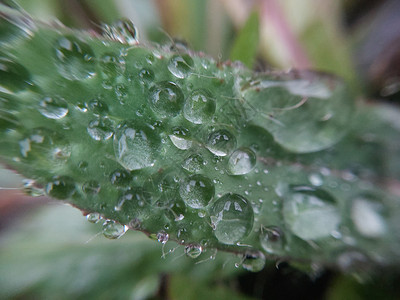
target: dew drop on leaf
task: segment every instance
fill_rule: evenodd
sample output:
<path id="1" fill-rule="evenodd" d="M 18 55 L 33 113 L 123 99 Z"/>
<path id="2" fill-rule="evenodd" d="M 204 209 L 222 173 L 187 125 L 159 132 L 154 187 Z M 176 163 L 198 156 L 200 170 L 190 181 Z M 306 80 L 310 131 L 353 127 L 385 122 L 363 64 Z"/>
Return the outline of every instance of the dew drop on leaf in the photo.
<path id="1" fill-rule="evenodd" d="M 40 100 L 38 111 L 44 116 L 51 119 L 60 119 L 64 118 L 67 114 L 69 110 L 68 109 L 68 104 L 64 99 L 57 96 L 53 96 L 55 97 L 45 97 L 41 102 Z"/>
<path id="2" fill-rule="evenodd" d="M 209 135 L 206 146 L 208 150 L 212 153 L 217 156 L 225 156 L 230 154 L 236 146 L 236 137 L 229 131 L 225 129 L 221 129 L 213 132 Z"/>
<path id="3" fill-rule="evenodd" d="M 215 202 L 213 204 L 210 209 L 211 222 L 214 228 L 214 234 L 219 241 L 224 244 L 234 244 L 247 236 L 250 232 L 253 226 L 254 218 L 254 213 L 250 203 L 243 197 L 237 194 L 228 193 L 224 195 Z"/>
<path id="4" fill-rule="evenodd" d="M 182 181 L 179 192 L 181 197 L 187 206 L 196 209 L 205 208 L 212 199 L 214 197 L 215 189 L 214 185 L 211 180 L 207 177 L 199 174 L 195 174 L 186 178 L 186 179 Z"/>
<path id="5" fill-rule="evenodd" d="M 240 148 L 236 150 L 230 155 L 228 162 L 228 168 L 229 172 L 233 175 L 243 175 L 248 173 L 252 171 L 256 164 L 256 155 L 251 149 L 247 148 Z"/>
<path id="6" fill-rule="evenodd" d="M 103 223 L 103 228 L 102 232 L 105 237 L 109 239 L 117 239 L 124 235 L 127 230 L 127 227 L 112 220 L 106 220 L 104 224 Z"/>
<path id="7" fill-rule="evenodd" d="M 95 70 L 94 53 L 89 45 L 73 37 L 69 36 L 65 36 L 58 39 L 55 44 L 55 51 L 56 65 L 61 75 L 67 79 L 72 80 L 82 80 L 86 78 L 91 77 L 95 74 Z"/>

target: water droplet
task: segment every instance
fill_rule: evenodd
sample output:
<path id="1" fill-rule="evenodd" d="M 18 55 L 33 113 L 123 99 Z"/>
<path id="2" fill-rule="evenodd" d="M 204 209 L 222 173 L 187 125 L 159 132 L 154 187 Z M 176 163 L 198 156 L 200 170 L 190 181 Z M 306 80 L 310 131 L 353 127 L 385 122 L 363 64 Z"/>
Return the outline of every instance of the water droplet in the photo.
<path id="1" fill-rule="evenodd" d="M 87 108 L 89 108 L 94 114 L 99 115 L 105 114 L 108 112 L 108 108 L 107 104 L 102 101 L 98 99 L 93 99 L 87 103 Z"/>
<path id="2" fill-rule="evenodd" d="M 202 124 L 210 121 L 215 113 L 216 105 L 214 98 L 209 90 L 203 89 L 197 89 L 191 93 L 189 97 L 185 101 L 184 108 L 183 113 L 184 111 L 184 117 L 189 121 L 195 124 Z"/>
<path id="3" fill-rule="evenodd" d="M 341 221 L 341 216 L 336 201 L 330 194 L 323 190 L 310 186 L 292 186 L 288 192 L 284 195 L 283 210 L 283 214 L 286 224 L 294 234 L 303 239 L 308 240 L 312 240 L 329 237 L 333 231 L 336 231 Z"/>
<path id="4" fill-rule="evenodd" d="M 90 213 L 86 215 L 87 220 L 91 223 L 96 223 L 101 220 L 102 217 L 101 216 L 99 213 L 93 212 L 94 213 Z"/>
<path id="5" fill-rule="evenodd" d="M 234 175 L 243 175 L 248 173 L 252 171 L 256 164 L 256 155 L 251 149 L 247 148 L 239 148 L 233 152 L 229 158 L 228 163 L 228 168 L 230 173 Z"/>
<path id="6" fill-rule="evenodd" d="M 184 250 L 186 255 L 193 259 L 199 257 L 202 253 L 203 250 L 201 246 L 199 245 L 192 244 L 190 245 L 185 246 L 185 250 Z"/>
<path id="7" fill-rule="evenodd" d="M 124 104 L 125 101 L 128 96 L 129 91 L 127 86 L 123 84 L 117 84 L 115 88 L 115 93 L 117 97 L 121 103 L 122 104 Z"/>
<path id="8" fill-rule="evenodd" d="M 60 119 L 66 116 L 68 112 L 68 103 L 63 99 L 59 97 L 55 96 L 56 97 L 45 97 L 41 102 L 40 100 L 38 111 L 44 116 L 51 119 Z"/>
<path id="9" fill-rule="evenodd" d="M 153 110 L 163 117 L 173 117 L 177 115 L 181 111 L 183 104 L 184 96 L 180 88 L 173 82 L 164 81 L 158 83 L 150 89 L 150 94 L 149 98 L 150 104 Z"/>
<path id="10" fill-rule="evenodd" d="M 203 156 L 200 154 L 191 154 L 186 158 L 182 164 L 182 167 L 186 170 L 192 173 L 194 173 L 198 172 L 204 167 L 205 163 Z"/>
<path id="11" fill-rule="evenodd" d="M 311 184 L 315 186 L 321 186 L 323 183 L 323 179 L 320 174 L 315 173 L 311 173 L 313 174 L 310 174 L 308 178 Z"/>
<path id="12" fill-rule="evenodd" d="M 234 135 L 230 132 L 229 131 L 224 129 L 220 129 L 211 133 L 208 138 L 206 146 L 208 150 L 217 156 L 225 156 L 231 153 L 236 146 L 236 139 Z"/>
<path id="13" fill-rule="evenodd" d="M 113 171 L 110 176 L 110 180 L 113 185 L 120 186 L 125 186 L 130 184 L 132 179 L 131 176 L 131 175 L 128 171 L 120 169 Z"/>
<path id="14" fill-rule="evenodd" d="M 179 192 L 179 183 L 181 180 L 181 176 L 179 172 L 174 170 L 161 170 L 148 177 L 144 183 L 143 187 L 152 203 L 152 204 L 156 204 L 158 199 L 162 198 L 161 203 L 164 207 L 169 207 L 180 200 L 178 196 Z M 185 205 L 182 203 L 183 207 Z"/>
<path id="15" fill-rule="evenodd" d="M 176 77 L 181 79 L 187 77 L 191 72 L 191 70 L 194 64 L 192 59 L 189 55 L 185 54 L 181 55 L 175 55 L 171 57 L 168 63 L 168 70 Z"/>
<path id="16" fill-rule="evenodd" d="M 94 54 L 90 46 L 84 42 L 80 41 L 73 37 L 66 36 L 58 39 L 55 44 L 55 56 L 57 60 L 57 68 L 61 75 L 67 79 L 72 80 L 82 80 L 86 78 L 91 77 L 95 74 L 95 63 L 93 59 Z"/>
<path id="17" fill-rule="evenodd" d="M 112 220 L 106 220 L 104 224 L 103 223 L 103 228 L 102 232 L 105 237 L 109 239 L 117 239 L 124 235 L 127 230 L 127 226 L 125 226 L 116 222 Z"/>
<path id="18" fill-rule="evenodd" d="M 253 210 L 250 203 L 243 197 L 237 194 L 228 193 L 217 200 L 210 209 L 211 222 L 214 228 L 214 234 L 221 243 L 228 244 L 234 244 L 247 236 L 250 232 L 253 226 L 254 218 Z"/>
<path id="19" fill-rule="evenodd" d="M 256 254 L 250 253 L 245 254 L 243 258 L 242 267 L 246 270 L 250 271 L 251 272 L 258 272 L 264 269 L 266 260 L 264 255 L 260 252 Z"/>
<path id="20" fill-rule="evenodd" d="M 87 128 L 87 131 L 92 138 L 97 141 L 103 141 L 107 140 L 111 138 L 113 134 L 113 125 L 111 121 L 107 118 L 101 118 L 90 121 Z"/>
<path id="21" fill-rule="evenodd" d="M 20 64 L 3 57 L 0 57 L 0 86 L 12 92 L 17 92 L 25 89 L 30 86 L 30 74 L 28 70 Z"/>
<path id="22" fill-rule="evenodd" d="M 152 70 L 147 68 L 144 68 L 139 71 L 139 80 L 144 84 L 149 84 L 149 83 L 154 81 L 155 76 L 153 71 Z"/>
<path id="23" fill-rule="evenodd" d="M 141 221 L 139 219 L 135 218 L 133 219 L 129 222 L 128 227 L 133 230 L 139 230 L 141 227 Z"/>
<path id="24" fill-rule="evenodd" d="M 86 181 L 82 186 L 82 191 L 86 194 L 90 195 L 94 195 L 99 193 L 101 187 L 99 182 L 95 180 L 89 180 L 91 181 Z"/>
<path id="25" fill-rule="evenodd" d="M 176 127 L 172 128 L 172 134 L 168 135 L 174 145 L 179 149 L 183 150 L 187 150 L 191 147 L 193 142 L 189 139 L 190 137 L 190 133 L 188 129 L 183 127 Z"/>
<path id="26" fill-rule="evenodd" d="M 168 242 L 169 238 L 169 234 L 164 231 L 161 231 L 157 233 L 157 238 L 158 242 L 163 243 L 161 244 L 166 244 Z"/>
<path id="27" fill-rule="evenodd" d="M 130 212 L 136 213 L 138 209 L 142 208 L 147 202 L 147 201 L 149 197 L 144 189 L 137 187 L 128 189 L 120 198 L 119 197 L 118 203 L 115 207 L 115 210 L 118 211 L 122 210 L 122 207 L 125 207 L 125 211 Z"/>
<path id="28" fill-rule="evenodd" d="M 126 62 L 119 56 L 112 53 L 105 53 L 99 60 L 99 65 L 101 69 L 102 73 L 101 72 L 103 79 L 113 80 L 124 72 L 125 67 L 124 63 Z"/>
<path id="29" fill-rule="evenodd" d="M 266 227 L 262 227 L 260 236 L 260 240 L 262 248 L 268 253 L 271 254 L 277 254 L 282 253 L 284 245 L 284 238 L 283 233 L 279 227 L 273 226 L 270 226 Z"/>
<path id="30" fill-rule="evenodd" d="M 359 233 L 366 237 L 371 238 L 378 238 L 385 234 L 387 229 L 386 223 L 384 218 L 381 213 L 383 209 L 383 204 L 366 198 L 361 197 L 354 199 L 351 210 L 351 214 L 352 220 L 355 226 Z"/>
<path id="31" fill-rule="evenodd" d="M 103 25 L 102 28 L 105 36 L 110 39 L 117 42 L 130 45 L 136 45 L 139 43 L 138 38 L 138 32 L 132 21 L 127 19 L 123 19 L 118 21 L 111 26 L 106 24 Z"/>
<path id="32" fill-rule="evenodd" d="M 35 185 L 37 183 L 33 180 L 29 179 L 24 179 L 23 182 L 23 192 L 28 195 L 32 197 L 37 197 L 42 196 L 45 194 L 44 189 Z"/>
<path id="33" fill-rule="evenodd" d="M 58 199 L 65 199 L 70 197 L 75 191 L 75 183 L 71 177 L 65 176 L 54 176 L 51 180 L 51 181 L 47 183 L 46 188 L 46 193 L 51 197 Z"/>
<path id="34" fill-rule="evenodd" d="M 71 152 L 70 148 L 68 144 L 62 136 L 56 132 L 45 128 L 37 128 L 32 130 L 28 136 L 23 140 L 19 142 L 20 150 L 22 156 L 27 159 L 42 159 L 53 163 L 56 161 L 62 163 L 70 156 Z"/>
<path id="35" fill-rule="evenodd" d="M 181 183 L 179 192 L 181 197 L 186 204 L 188 206 L 192 208 L 197 209 L 207 206 L 213 197 L 215 192 L 215 187 L 211 180 L 207 177 L 203 175 L 196 174 L 188 177 Z"/>
<path id="36" fill-rule="evenodd" d="M 125 122 L 118 126 L 114 135 L 114 151 L 117 161 L 125 168 L 129 170 L 136 170 L 146 168 L 154 165 L 158 148 L 161 142 L 159 136 L 153 132 L 153 129 L 145 125 L 139 125 L 132 122 L 129 123 Z"/>

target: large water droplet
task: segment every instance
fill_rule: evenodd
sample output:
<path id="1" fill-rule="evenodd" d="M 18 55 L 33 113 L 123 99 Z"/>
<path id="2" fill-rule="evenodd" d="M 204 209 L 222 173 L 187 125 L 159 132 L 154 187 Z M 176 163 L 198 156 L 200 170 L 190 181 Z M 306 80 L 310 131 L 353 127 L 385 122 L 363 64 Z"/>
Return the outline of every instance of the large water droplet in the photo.
<path id="1" fill-rule="evenodd" d="M 59 199 L 66 199 L 70 197 L 75 191 L 75 183 L 73 179 L 71 177 L 67 176 L 54 176 L 51 180 L 51 181 L 47 183 L 46 188 L 46 193 L 51 197 Z"/>
<path id="2" fill-rule="evenodd" d="M 60 119 L 66 116 L 68 112 L 68 103 L 62 98 L 55 96 L 53 97 L 45 97 L 41 102 L 40 100 L 38 111 L 44 116 L 51 119 Z"/>
<path id="3" fill-rule="evenodd" d="M 101 118 L 90 121 L 87 128 L 87 131 L 92 138 L 97 141 L 103 141 L 107 140 L 111 138 L 113 134 L 113 125 L 111 121 L 107 118 Z"/>
<path id="4" fill-rule="evenodd" d="M 284 243 L 284 238 L 283 233 L 279 227 L 273 226 L 269 226 L 267 227 L 262 227 L 260 236 L 260 240 L 262 248 L 268 253 L 271 254 L 278 254 L 282 252 L 283 251 Z"/>
<path id="5" fill-rule="evenodd" d="M 121 237 L 127 231 L 127 227 L 112 220 L 106 220 L 104 224 L 103 223 L 103 228 L 102 232 L 105 237 L 109 239 L 117 239 Z"/>
<path id="6" fill-rule="evenodd" d="M 378 238 L 385 234 L 387 228 L 385 220 L 381 213 L 383 209 L 383 205 L 377 201 L 373 201 L 366 198 L 361 197 L 354 199 L 351 210 L 351 216 L 354 224 L 357 230 L 364 236 L 370 238 Z"/>
<path id="7" fill-rule="evenodd" d="M 173 129 L 172 127 L 172 132 L 169 136 L 172 142 L 178 149 L 185 150 L 189 149 L 192 145 L 192 140 L 190 140 L 190 133 L 188 129 L 183 127 L 174 127 Z"/>
<path id="8" fill-rule="evenodd" d="M 245 270 L 247 270 L 251 272 L 258 272 L 264 269 L 265 264 L 266 260 L 264 254 L 260 252 L 255 254 L 251 253 L 245 254 L 243 259 L 242 266 Z"/>
<path id="9" fill-rule="evenodd" d="M 253 226 L 254 218 L 253 210 L 250 203 L 243 197 L 237 194 L 228 193 L 217 200 L 210 209 L 211 222 L 214 228 L 214 234 L 221 243 L 228 244 L 234 244 L 247 236 L 250 232 Z"/>
<path id="10" fill-rule="evenodd" d="M 205 161 L 202 155 L 200 154 L 195 154 L 197 153 L 193 154 L 192 154 L 187 157 L 182 164 L 182 167 L 186 170 L 192 173 L 194 173 L 198 172 L 204 167 L 205 163 Z"/>
<path id="11" fill-rule="evenodd" d="M 323 190 L 310 186 L 292 186 L 288 192 L 284 195 L 283 214 L 286 224 L 294 234 L 303 239 L 308 240 L 314 240 L 329 237 L 333 231 L 336 231 L 341 221 L 341 216 L 336 201 L 330 194 Z"/>
<path id="12" fill-rule="evenodd" d="M 95 64 L 93 58 L 94 54 L 90 46 L 84 42 L 80 41 L 73 37 L 67 36 L 58 39 L 55 44 L 55 50 L 56 64 L 61 75 L 66 78 L 70 80 L 82 80 L 89 77 L 93 76 L 95 73 Z"/>
<path id="13" fill-rule="evenodd" d="M 3 57 L 0 57 L 0 91 L 1 87 L 12 92 L 17 92 L 26 89 L 30 84 L 30 74 L 28 70 L 20 64 Z"/>
<path id="14" fill-rule="evenodd" d="M 208 150 L 217 156 L 225 156 L 231 153 L 236 146 L 236 139 L 234 135 L 229 131 L 225 129 L 221 129 L 211 133 L 208 138 L 206 146 Z"/>
<path id="15" fill-rule="evenodd" d="M 228 169 L 231 174 L 236 175 L 243 175 L 248 173 L 252 171 L 256 164 L 256 155 L 251 149 L 247 148 L 239 148 L 233 152 L 229 158 L 228 163 Z"/>
<path id="16" fill-rule="evenodd" d="M 185 54 L 181 55 L 175 55 L 170 58 L 168 65 L 168 70 L 176 77 L 181 79 L 187 77 L 191 72 L 193 65 L 194 64 L 192 59 L 189 55 Z"/>
<path id="17" fill-rule="evenodd" d="M 187 245 L 184 250 L 186 255 L 193 259 L 199 257 L 202 253 L 203 250 L 201 246 L 200 245 L 192 244 L 191 245 Z"/>
<path id="18" fill-rule="evenodd" d="M 179 192 L 181 197 L 188 206 L 195 209 L 203 208 L 208 205 L 208 204 L 214 196 L 215 190 L 214 184 L 212 182 L 209 178 L 203 175 L 196 174 L 186 178 L 181 184 Z"/>
<path id="19" fill-rule="evenodd" d="M 154 133 L 151 127 L 144 125 L 139 125 L 132 122 L 127 123 L 125 122 L 118 126 L 114 135 L 114 151 L 117 161 L 124 167 L 129 170 L 136 170 L 155 165 L 154 164 L 157 151 L 160 144 L 160 139 L 158 135 Z"/>
<path id="20" fill-rule="evenodd" d="M 173 117 L 177 115 L 181 111 L 183 104 L 184 100 L 184 96 L 180 88 L 173 82 L 164 81 L 158 83 L 150 89 L 150 93 L 149 98 L 150 104 L 153 110 L 163 117 Z"/>
<path id="21" fill-rule="evenodd" d="M 183 113 L 184 111 L 184 117 L 189 121 L 195 124 L 202 124 L 210 121 L 215 113 L 216 105 L 214 98 L 209 90 L 203 89 L 199 89 L 192 92 L 189 97 L 185 101 L 184 108 Z"/>

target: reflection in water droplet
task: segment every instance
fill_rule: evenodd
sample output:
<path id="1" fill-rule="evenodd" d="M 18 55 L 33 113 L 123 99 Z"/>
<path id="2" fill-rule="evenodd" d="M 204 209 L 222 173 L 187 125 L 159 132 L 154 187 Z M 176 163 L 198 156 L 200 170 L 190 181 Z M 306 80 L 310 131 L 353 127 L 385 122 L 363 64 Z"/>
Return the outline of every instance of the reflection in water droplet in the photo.
<path id="1" fill-rule="evenodd" d="M 183 127 L 174 127 L 172 130 L 172 134 L 168 135 L 174 145 L 179 149 L 184 150 L 185 150 L 189 149 L 192 145 L 192 140 L 190 140 L 190 133 L 188 129 Z"/>
<path id="2" fill-rule="evenodd" d="M 122 225 L 112 220 L 106 220 L 104 224 L 103 223 L 103 228 L 102 232 L 105 237 L 109 239 L 117 239 L 124 235 L 127 230 L 127 226 Z"/>
<path id="3" fill-rule="evenodd" d="M 323 190 L 310 186 L 292 186 L 287 194 L 284 195 L 283 214 L 286 224 L 294 234 L 303 239 L 308 240 L 312 240 L 329 237 L 333 231 L 336 231 L 341 221 L 341 217 L 339 209 L 335 200 L 330 194 Z"/>
<path id="4" fill-rule="evenodd" d="M 25 89 L 30 86 L 30 74 L 28 70 L 20 64 L 3 57 L 0 57 L 0 92 L 2 87 L 12 92 L 17 92 Z"/>
<path id="5" fill-rule="evenodd" d="M 45 193 L 43 188 L 34 185 L 37 183 L 33 180 L 29 179 L 25 179 L 21 182 L 23 182 L 23 192 L 28 195 L 32 197 L 36 197 L 43 196 Z"/>
<path id="6" fill-rule="evenodd" d="M 102 101 L 98 99 L 93 99 L 87 103 L 87 108 L 91 110 L 94 114 L 99 115 L 100 115 L 104 114 L 108 112 L 108 108 L 107 104 Z"/>
<path id="7" fill-rule="evenodd" d="M 386 223 L 384 218 L 381 214 L 383 207 L 382 203 L 375 201 L 370 200 L 365 198 L 359 197 L 354 200 L 352 206 L 351 210 L 351 214 L 352 220 L 357 230 L 364 236 L 370 238 L 378 238 L 385 234 L 387 228 Z"/>
<path id="8" fill-rule="evenodd" d="M 118 126 L 114 135 L 114 151 L 117 161 L 125 168 L 129 170 L 137 170 L 152 166 L 154 166 L 157 149 L 161 142 L 159 136 L 153 132 L 154 131 L 150 127 L 136 124 L 132 122 L 129 123 L 125 122 Z"/>
<path id="9" fill-rule="evenodd" d="M 192 245 L 187 245 L 184 250 L 186 255 L 193 259 L 199 257 L 202 253 L 203 250 L 201 246 L 200 245 L 190 244 Z"/>
<path id="10" fill-rule="evenodd" d="M 91 181 L 86 181 L 82 186 L 82 191 L 86 194 L 90 195 L 94 195 L 99 193 L 101 187 L 99 182 L 95 180 L 89 180 Z"/>
<path id="11" fill-rule="evenodd" d="M 124 72 L 125 66 L 124 64 L 125 62 L 121 57 L 113 53 L 105 53 L 99 60 L 99 65 L 101 70 L 101 74 L 104 79 L 112 81 L 116 79 L 116 77 L 120 75 Z"/>
<path id="12" fill-rule="evenodd" d="M 96 119 L 89 122 L 87 129 L 87 131 L 92 138 L 97 141 L 103 141 L 107 140 L 111 138 L 113 134 L 113 125 L 111 121 L 107 118 L 99 118 L 101 119 Z"/>
<path id="13" fill-rule="evenodd" d="M 184 201 L 186 205 L 192 208 L 197 209 L 207 206 L 213 197 L 215 192 L 214 184 L 212 182 L 209 178 L 203 175 L 196 174 L 188 177 L 181 183 L 179 192 L 181 197 Z"/>
<path id="14" fill-rule="evenodd" d="M 187 77 L 191 72 L 191 70 L 194 64 L 192 59 L 189 55 L 185 54 L 181 55 L 175 55 L 170 58 L 168 65 L 168 70 L 176 77 L 181 79 Z"/>
<path id="15" fill-rule="evenodd" d="M 70 197 L 75 191 L 75 183 L 71 177 L 65 176 L 54 176 L 51 181 L 47 183 L 46 188 L 46 193 L 51 197 L 58 199 L 66 199 Z"/>
<path id="16" fill-rule="evenodd" d="M 248 173 L 252 171 L 256 164 L 256 155 L 251 149 L 245 148 L 239 148 L 233 152 L 229 158 L 228 163 L 228 168 L 231 174 L 236 175 L 243 175 Z"/>
<path id="17" fill-rule="evenodd" d="M 265 264 L 266 260 L 264 255 L 260 252 L 256 254 L 251 253 L 245 254 L 243 258 L 242 267 L 246 270 L 250 271 L 251 272 L 258 272 L 264 269 Z"/>
<path id="18" fill-rule="evenodd" d="M 155 77 L 154 73 L 151 69 L 145 68 L 144 68 L 139 71 L 139 80 L 144 84 L 148 84 L 153 81 Z"/>
<path id="19" fill-rule="evenodd" d="M 55 44 L 55 51 L 56 63 L 58 70 L 63 77 L 70 80 L 82 80 L 89 77 L 93 76 L 95 73 L 95 63 L 93 59 L 94 55 L 92 50 L 89 45 L 70 36 L 66 36 L 58 39 Z"/>
<path id="20" fill-rule="evenodd" d="M 90 213 L 86 215 L 87 220 L 92 223 L 96 223 L 101 220 L 101 215 L 99 213 L 93 212 L 94 213 Z"/>
<path id="21" fill-rule="evenodd" d="M 269 226 L 267 227 L 262 227 L 261 231 L 260 238 L 261 245 L 266 252 L 270 254 L 278 254 L 282 252 L 283 251 L 284 243 L 283 233 L 280 229 L 279 227 L 273 226 Z"/>
<path id="22" fill-rule="evenodd" d="M 202 155 L 200 154 L 192 154 L 186 158 L 182 164 L 182 167 L 186 170 L 192 173 L 194 173 L 198 172 L 204 167 L 205 163 L 205 162 Z"/>
<path id="23" fill-rule="evenodd" d="M 163 117 L 174 117 L 180 112 L 183 105 L 184 96 L 180 88 L 173 82 L 164 81 L 158 83 L 150 89 L 149 101 L 152 108 L 158 114 Z"/>
<path id="24" fill-rule="evenodd" d="M 208 150 L 217 156 L 225 156 L 231 153 L 236 146 L 236 139 L 234 135 L 230 132 L 229 131 L 224 129 L 220 129 L 211 133 L 208 138 L 206 146 Z"/>
<path id="25" fill-rule="evenodd" d="M 68 103 L 63 99 L 59 97 L 55 96 L 56 97 L 45 97 L 41 102 L 40 100 L 38 111 L 44 116 L 51 119 L 60 119 L 66 116 L 68 112 Z"/>
<path id="26" fill-rule="evenodd" d="M 123 19 L 118 21 L 112 25 L 103 24 L 102 27 L 104 34 L 104 36 L 114 41 L 130 45 L 136 45 L 139 43 L 138 38 L 138 32 L 132 21 L 127 19 Z"/>
<path id="27" fill-rule="evenodd" d="M 228 244 L 233 244 L 239 241 L 248 235 L 253 227 L 254 215 L 251 205 L 245 198 L 237 194 L 228 193 L 223 196 L 214 202 L 210 210 L 211 221 L 214 228 L 214 234 L 221 243 Z"/>
<path id="28" fill-rule="evenodd" d="M 163 243 L 161 244 L 166 244 L 168 242 L 169 238 L 169 234 L 164 231 L 161 231 L 157 233 L 157 238 L 158 242 Z"/>
<path id="29" fill-rule="evenodd" d="M 215 113 L 216 105 L 215 101 L 210 91 L 205 89 L 199 89 L 192 92 L 190 96 L 185 100 L 184 109 L 184 117 L 189 121 L 195 124 L 202 124 L 210 121 Z"/>

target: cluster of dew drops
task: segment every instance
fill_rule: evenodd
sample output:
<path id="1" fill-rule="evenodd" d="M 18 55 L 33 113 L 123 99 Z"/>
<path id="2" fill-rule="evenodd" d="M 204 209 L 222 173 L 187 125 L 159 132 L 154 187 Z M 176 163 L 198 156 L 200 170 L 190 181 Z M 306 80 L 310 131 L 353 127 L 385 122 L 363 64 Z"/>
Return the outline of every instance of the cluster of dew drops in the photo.
<path id="1" fill-rule="evenodd" d="M 214 182 L 206 176 L 197 173 L 206 162 L 201 154 L 195 153 L 188 155 L 181 166 L 191 174 L 181 182 L 178 192 L 185 204 L 192 209 L 202 211 L 208 207 L 214 234 L 219 242 L 229 245 L 236 244 L 251 232 L 254 219 L 253 205 L 240 194 L 228 193 L 220 196 L 216 201 L 212 201 L 215 193 Z M 82 111 L 90 109 L 100 117 L 90 121 L 87 128 L 88 133 L 95 141 L 104 141 L 114 137 L 114 150 L 117 162 L 127 170 L 138 170 L 155 165 L 154 146 L 148 137 L 152 135 L 151 128 L 135 124 L 121 123 L 113 131 L 113 124 L 108 118 L 100 116 L 108 110 L 107 105 L 96 99 L 77 107 Z M 179 86 L 171 81 L 163 81 L 157 83 L 150 88 L 149 106 L 162 118 L 172 118 L 181 113 L 187 121 L 195 125 L 207 124 L 212 120 L 216 109 L 216 99 L 208 89 L 195 89 L 185 98 Z M 297 206 L 310 205 L 310 211 L 317 207 L 318 220 L 325 223 L 325 228 L 312 230 L 306 226 L 296 229 L 296 222 L 287 224 L 294 234 L 306 240 L 318 239 L 335 232 L 340 222 L 340 214 L 329 197 L 317 190 L 322 181 L 319 175 L 314 175 L 310 178 L 311 186 L 296 186 L 291 191 L 293 200 L 282 210 L 289 220 L 294 214 Z M 254 170 L 257 160 L 256 152 L 247 147 L 238 147 L 235 135 L 227 128 L 217 128 L 208 134 L 204 144 L 205 148 L 217 158 L 227 157 L 227 170 L 230 175 L 245 175 Z M 94 53 L 89 46 L 70 37 L 65 36 L 57 40 L 56 53 L 58 71 L 68 80 L 82 80 L 95 75 Z M 384 220 L 374 210 L 369 201 L 361 199 L 354 204 L 358 206 L 353 217 L 357 228 L 363 234 L 372 237 L 377 237 L 385 232 Z M 114 89 L 117 97 L 123 104 L 127 96 L 127 88 L 122 84 L 113 85 L 111 79 L 124 64 L 119 57 L 105 54 L 101 61 L 104 73 L 103 89 Z M 271 254 L 279 254 L 284 252 L 284 234 L 278 226 L 268 226 L 261 229 L 260 244 L 265 252 Z M 133 46 L 138 44 L 137 31 L 131 22 L 124 21 L 112 27 L 104 26 L 105 36 L 112 40 Z M 64 118 L 69 113 L 68 104 L 62 97 L 46 96 L 39 103 L 39 112 L 47 118 L 56 120 Z M 184 79 L 190 72 L 193 62 L 189 55 L 176 54 L 171 57 L 168 64 L 168 70 L 178 79 Z M 69 179 L 58 176 L 45 187 L 49 195 L 64 199 L 73 191 Z M 192 147 L 193 141 L 187 128 L 178 126 L 173 128 L 168 136 L 175 147 L 181 150 L 186 150 Z M 24 68 L 9 60 L 2 59 L 1 63 L 19 77 L 24 79 L 19 87 L 17 81 L 4 83 L 11 90 L 24 89 L 29 76 Z M 110 220 L 104 220 L 103 233 L 107 238 L 114 239 L 121 237 L 129 227 Z M 249 270 L 260 270 L 265 260 L 263 253 L 245 255 L 241 263 L 243 267 Z M 21 154 L 26 157 L 33 143 L 42 143 L 46 135 L 42 132 L 35 132 L 27 139 L 20 142 Z M 186 245 L 185 254 L 196 259 L 204 251 L 200 245 Z M 96 193 L 101 188 L 97 182 L 89 181 L 82 186 L 87 193 Z M 143 82 L 153 81 L 154 73 L 149 69 L 143 68 L 140 72 L 139 76 Z M 59 147 L 53 154 L 59 157 L 68 157 L 68 147 Z M 103 218 L 99 213 L 89 213 L 86 218 L 94 224 Z M 157 235 L 157 240 L 164 244 L 169 240 L 169 234 L 160 231 Z M 34 188 L 31 181 L 24 186 L 33 194 L 40 194 L 40 190 Z M 364 227 L 361 219 L 366 217 L 373 221 L 368 231 Z M 57 186 L 62 186 L 62 191 L 57 193 Z M 142 114 L 137 110 L 136 115 Z"/>

